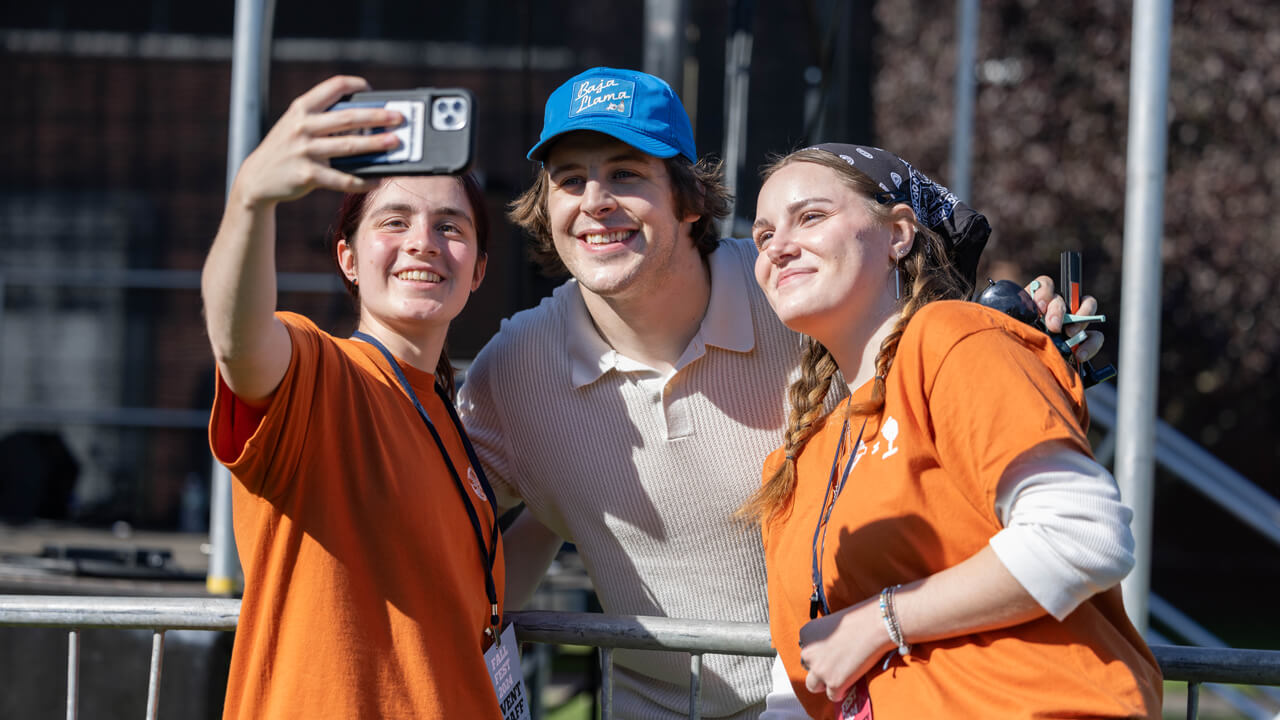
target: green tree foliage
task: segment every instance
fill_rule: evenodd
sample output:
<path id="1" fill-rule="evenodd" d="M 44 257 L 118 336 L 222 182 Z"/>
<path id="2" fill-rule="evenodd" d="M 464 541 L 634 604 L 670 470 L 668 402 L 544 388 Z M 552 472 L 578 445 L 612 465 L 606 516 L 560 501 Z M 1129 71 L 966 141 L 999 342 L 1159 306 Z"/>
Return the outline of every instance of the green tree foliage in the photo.
<path id="1" fill-rule="evenodd" d="M 1159 415 L 1275 496 L 1280 494 L 1275 468 L 1280 461 L 1280 384 L 1276 379 L 1280 340 L 1280 305 L 1272 301 L 1280 266 L 1280 218 L 1273 209 L 1280 197 L 1280 4 L 1266 0 L 1174 1 L 1169 86 L 1169 137 L 1165 200 Z M 983 0 L 981 13 L 971 201 L 989 216 L 995 229 L 983 273 L 996 277 L 1026 277 L 1045 271 L 1056 277 L 1058 252 L 1075 247 L 1083 253 L 1087 291 L 1098 297 L 1108 318 L 1105 357 L 1118 358 L 1129 92 L 1132 3 L 1115 0 Z M 876 139 L 947 181 L 953 105 L 954 2 L 877 2 Z"/>

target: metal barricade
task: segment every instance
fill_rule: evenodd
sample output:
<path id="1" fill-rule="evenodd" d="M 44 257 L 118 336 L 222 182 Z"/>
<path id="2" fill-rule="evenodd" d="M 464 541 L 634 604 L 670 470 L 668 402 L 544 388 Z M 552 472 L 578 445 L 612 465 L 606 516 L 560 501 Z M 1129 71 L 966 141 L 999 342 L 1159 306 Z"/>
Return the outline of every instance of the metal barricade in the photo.
<path id="1" fill-rule="evenodd" d="M 69 629 L 68 647 L 66 717 L 70 720 L 77 718 L 80 671 L 80 631 L 91 628 L 124 629 L 145 629 L 153 631 L 146 711 L 147 720 L 157 719 L 165 631 L 177 629 L 223 631 L 235 630 L 241 602 L 230 599 L 0 595 L 0 626 L 62 628 Z"/>
<path id="2" fill-rule="evenodd" d="M 767 625 L 680 619 L 545 611 L 509 612 L 521 642 L 596 646 L 601 649 L 603 718 L 612 718 L 612 650 L 617 648 L 685 652 L 690 654 L 690 718 L 700 718 L 701 660 L 704 654 L 772 656 Z M 234 631 L 241 602 L 232 599 L 0 595 L 0 626 L 60 628 L 69 629 L 66 718 L 77 718 L 79 678 L 79 632 L 85 628 L 150 629 L 153 633 L 146 716 L 150 720 L 157 718 L 165 631 L 174 629 L 220 631 Z M 1208 682 L 1247 685 L 1280 685 L 1280 651 L 1153 645 L 1152 649 L 1166 680 L 1188 683 L 1187 719 L 1197 718 L 1200 684 Z"/>

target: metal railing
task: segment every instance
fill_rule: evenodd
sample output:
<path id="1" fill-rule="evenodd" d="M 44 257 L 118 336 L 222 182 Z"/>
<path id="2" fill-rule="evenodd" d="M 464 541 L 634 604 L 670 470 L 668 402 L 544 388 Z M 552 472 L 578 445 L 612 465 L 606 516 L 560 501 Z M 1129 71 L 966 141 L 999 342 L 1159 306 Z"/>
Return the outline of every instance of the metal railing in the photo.
<path id="1" fill-rule="evenodd" d="M 28 627 L 65 628 L 69 630 L 68 647 L 66 716 L 70 720 L 78 718 L 80 642 L 80 631 L 91 628 L 122 629 L 148 629 L 153 631 L 151 659 L 145 717 L 149 720 L 157 719 L 165 631 L 179 629 L 218 631 L 234 631 L 239 614 L 240 601 L 227 599 L 128 597 L 109 597 L 0 595 L 0 627 Z"/>
<path id="2" fill-rule="evenodd" d="M 690 718 L 700 718 L 701 690 L 701 659 L 704 654 L 773 656 L 768 630 L 765 624 L 700 621 L 655 617 L 611 616 L 594 613 L 531 611 L 508 613 L 522 642 L 597 646 L 601 650 L 603 718 L 612 718 L 612 650 L 617 648 L 685 652 L 690 654 Z M 154 631 L 145 718 L 156 719 L 166 630 L 234 631 L 241 602 L 230 599 L 42 596 L 0 595 L 0 627 L 68 628 L 67 719 L 77 718 L 79 675 L 79 632 L 88 628 L 147 629 Z M 1152 649 L 1166 680 L 1188 683 L 1187 719 L 1194 720 L 1198 715 L 1199 685 L 1206 682 L 1245 685 L 1280 685 L 1280 651 L 1153 645 Z"/>

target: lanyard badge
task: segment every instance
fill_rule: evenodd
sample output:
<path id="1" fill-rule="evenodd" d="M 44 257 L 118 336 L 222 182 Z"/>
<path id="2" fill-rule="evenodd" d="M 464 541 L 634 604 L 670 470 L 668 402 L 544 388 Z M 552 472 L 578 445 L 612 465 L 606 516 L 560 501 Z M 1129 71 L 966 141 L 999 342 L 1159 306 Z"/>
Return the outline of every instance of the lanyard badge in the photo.
<path id="1" fill-rule="evenodd" d="M 393 355 L 378 339 L 366 333 L 358 331 L 351 336 L 377 348 L 387 361 L 432 436 L 459 493 L 475 534 L 481 556 L 486 561 L 485 574 L 486 594 L 490 608 L 490 618 L 483 634 L 488 642 L 496 639 L 501 620 L 493 572 L 496 559 L 496 549 L 499 532 L 497 524 L 496 499 L 473 447 L 452 405 L 442 388 L 437 384 L 435 389 L 441 398 L 467 453 L 472 468 L 477 475 L 474 479 L 481 486 L 494 516 L 489 543 L 485 542 L 484 531 L 476 511 L 467 495 L 467 491 L 442 439 Z"/>
<path id="2" fill-rule="evenodd" d="M 840 438 L 833 461 L 818 521 L 815 529 L 812 546 L 812 592 L 810 598 L 810 619 L 816 619 L 820 614 L 825 615 L 830 613 L 822 578 L 822 558 L 825 548 L 826 528 L 835 504 L 851 472 L 859 457 L 858 452 L 867 421 L 865 418 L 857 437 L 852 446 L 851 453 L 837 484 L 836 475 L 848 428 L 847 417 L 842 426 Z"/>
<path id="3" fill-rule="evenodd" d="M 495 693 L 504 720 L 530 720 L 531 714 L 519 661 L 518 646 L 513 625 L 508 624 L 498 640 L 485 653 L 485 658 Z"/>

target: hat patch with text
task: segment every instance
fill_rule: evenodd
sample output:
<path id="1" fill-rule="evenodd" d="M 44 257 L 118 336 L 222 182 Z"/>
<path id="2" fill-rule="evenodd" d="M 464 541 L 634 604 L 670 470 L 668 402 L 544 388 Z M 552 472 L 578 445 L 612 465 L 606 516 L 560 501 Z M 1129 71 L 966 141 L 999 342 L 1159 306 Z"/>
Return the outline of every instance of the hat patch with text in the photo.
<path id="1" fill-rule="evenodd" d="M 624 117 L 630 117 L 632 113 L 632 101 L 635 95 L 635 82 L 614 78 L 598 78 L 579 81 L 574 85 L 569 116 L 573 117 L 586 113 L 615 114 Z"/>

